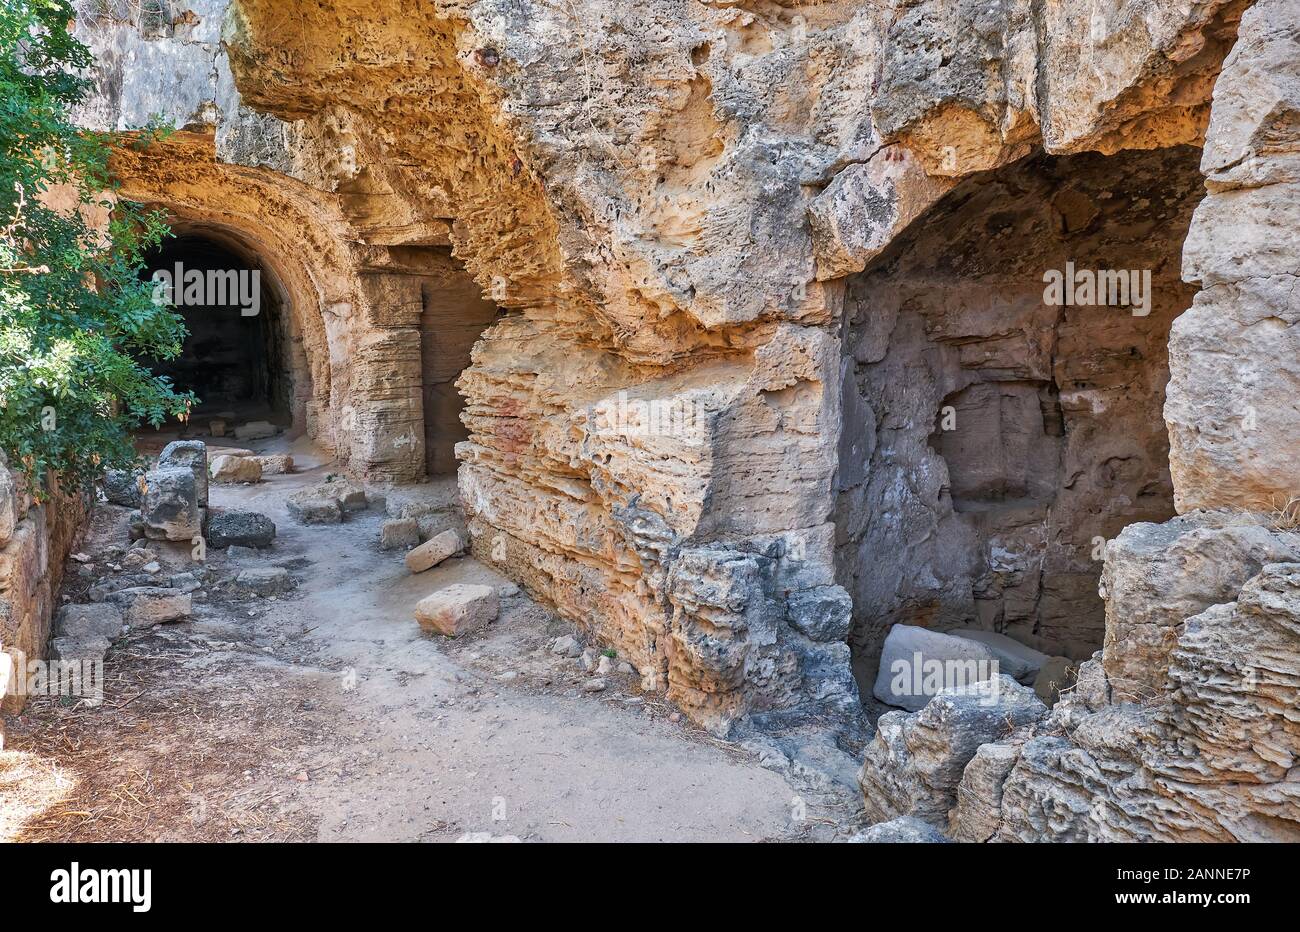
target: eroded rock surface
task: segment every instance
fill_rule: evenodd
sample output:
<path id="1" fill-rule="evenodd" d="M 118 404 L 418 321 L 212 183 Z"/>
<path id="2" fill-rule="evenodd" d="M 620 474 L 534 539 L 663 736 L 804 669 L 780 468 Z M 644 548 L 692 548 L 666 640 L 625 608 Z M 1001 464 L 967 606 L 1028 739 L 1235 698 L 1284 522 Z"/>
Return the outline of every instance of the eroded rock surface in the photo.
<path id="1" fill-rule="evenodd" d="M 938 826 L 964 804 L 954 836 L 1172 833 L 1172 823 L 1105 816 L 1038 824 L 1050 797 L 1068 812 L 1106 786 L 1172 779 L 1170 770 L 1080 763 L 1124 759 L 1158 728 L 1201 728 L 1214 749 L 1215 716 L 1193 701 L 1180 719 L 1167 685 L 1218 654 L 1207 626 L 1266 611 L 1240 593 L 1288 554 L 1279 538 L 1215 550 L 1215 584 L 1180 607 L 1198 617 L 1138 623 L 1160 643 L 1124 656 L 1129 633 L 1096 595 L 1104 543 L 1133 522 L 1160 522 L 1198 507 L 1269 512 L 1300 487 L 1294 452 L 1296 121 L 1295 0 L 1049 4 L 930 0 L 896 4 L 649 3 L 417 0 L 407 3 L 194 0 L 183 15 L 146 24 L 103 13 L 78 24 L 103 59 L 89 125 L 129 132 L 158 112 L 181 132 L 117 156 L 123 195 L 155 203 L 259 257 L 282 291 L 291 418 L 358 480 L 409 481 L 456 466 L 474 554 L 517 580 L 719 735 L 743 723 L 823 723 L 852 734 L 863 724 L 845 629 L 865 685 L 891 624 L 995 629 L 1043 651 L 1082 660 L 1107 641 L 1107 655 L 1052 712 L 1053 730 L 1025 739 L 999 795 L 991 790 L 1012 753 L 945 752 L 942 780 L 882 794 L 881 812 L 920 807 Z M 1191 837 L 1274 831 L 1286 785 L 1205 782 L 1178 819 Z M 1041 273 L 1070 261 L 1151 271 L 1150 306 L 1090 313 L 1045 302 Z M 288 504 L 303 522 L 340 521 L 357 499 L 319 487 Z M 1114 611 L 1144 611 L 1114 562 Z M 1196 211 L 1180 282 L 1181 241 L 1202 190 L 1195 145 L 1212 194 Z M 431 514 L 397 514 L 427 538 L 445 529 Z M 960 759 L 983 761 L 962 803 Z M 1124 704 L 1132 678 L 1145 678 L 1144 705 Z M 1253 726 L 1237 722 L 1222 731 L 1232 748 Z"/>

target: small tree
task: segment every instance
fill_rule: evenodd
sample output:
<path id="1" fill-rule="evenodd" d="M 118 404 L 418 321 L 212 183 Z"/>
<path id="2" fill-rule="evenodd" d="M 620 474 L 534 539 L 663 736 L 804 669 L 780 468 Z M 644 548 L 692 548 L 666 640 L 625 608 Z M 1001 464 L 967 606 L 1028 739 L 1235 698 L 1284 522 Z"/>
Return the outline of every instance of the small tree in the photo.
<path id="1" fill-rule="evenodd" d="M 186 417 L 195 399 L 146 369 L 138 359 L 170 359 L 179 354 L 186 329 L 170 306 L 154 304 L 152 284 L 143 279 L 143 253 L 168 234 L 162 215 L 110 197 L 116 185 L 109 173 L 110 138 L 78 129 L 69 112 L 89 91 L 89 82 L 79 75 L 93 63 L 89 49 L 69 32 L 74 14 L 68 0 L 5 0 L 0 7 L 0 448 L 8 453 L 11 466 L 24 470 L 36 495 L 51 470 L 68 482 L 84 486 L 108 468 L 126 468 L 136 460 L 130 433 L 144 421 L 158 427 L 170 416 Z M 108 215 L 107 228 L 91 218 Z"/>

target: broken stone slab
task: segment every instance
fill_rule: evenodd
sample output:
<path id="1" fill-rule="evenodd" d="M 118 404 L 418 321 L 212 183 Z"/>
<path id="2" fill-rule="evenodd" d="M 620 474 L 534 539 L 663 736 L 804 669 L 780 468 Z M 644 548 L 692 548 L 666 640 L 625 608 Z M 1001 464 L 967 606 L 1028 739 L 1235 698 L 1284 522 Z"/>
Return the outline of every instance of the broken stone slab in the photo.
<path id="1" fill-rule="evenodd" d="M 106 499 L 109 503 L 129 508 L 137 509 L 141 506 L 142 494 L 140 486 L 144 471 L 108 470 L 101 485 Z"/>
<path id="2" fill-rule="evenodd" d="M 221 483 L 255 483 L 261 481 L 262 475 L 262 467 L 255 457 L 240 457 L 228 455 L 221 455 L 213 459 L 210 468 L 210 474 L 213 481 Z"/>
<path id="3" fill-rule="evenodd" d="M 1002 672 L 999 658 L 989 647 L 976 641 L 913 626 L 897 624 L 890 629 L 882 651 L 879 671 L 872 693 L 879 701 L 914 712 L 921 710 L 939 691 L 989 680 Z"/>
<path id="4" fill-rule="evenodd" d="M 100 663 L 111 646 L 109 639 L 102 636 L 88 635 L 79 637 L 55 637 L 51 643 L 51 653 L 53 658 L 64 663 Z"/>
<path id="5" fill-rule="evenodd" d="M 423 572 L 435 566 L 464 549 L 465 543 L 458 531 L 450 529 L 442 532 L 409 552 L 406 557 L 406 566 L 411 573 Z"/>
<path id="6" fill-rule="evenodd" d="M 260 464 L 263 476 L 272 475 L 291 474 L 294 470 L 294 461 L 292 455 L 282 454 L 272 454 L 252 457 Z"/>
<path id="7" fill-rule="evenodd" d="M 418 545 L 420 541 L 418 523 L 412 519 L 390 519 L 383 522 L 380 532 L 380 546 L 382 550 L 409 549 Z"/>
<path id="8" fill-rule="evenodd" d="M 261 596 L 278 595 L 289 591 L 293 588 L 294 582 L 288 571 L 281 567 L 260 567 L 243 570 L 236 576 L 235 585 L 241 590 Z"/>
<path id="9" fill-rule="evenodd" d="M 101 637 L 113 640 L 121 636 L 125 621 L 121 610 L 115 605 L 104 603 L 94 604 L 71 604 L 61 607 L 55 617 L 54 628 L 56 636 L 74 638 Z"/>
<path id="10" fill-rule="evenodd" d="M 124 607 L 124 615 L 127 625 L 132 628 L 144 628 L 189 617 L 192 610 L 191 595 L 169 587 L 136 586 L 119 590 L 108 595 L 106 601 Z"/>
<path id="11" fill-rule="evenodd" d="M 1032 685 L 1044 663 L 1049 659 L 1047 654 L 1038 651 L 1006 635 L 991 631 L 967 629 L 954 629 L 945 632 L 953 636 L 979 642 L 989 648 L 998 658 L 1000 665 L 999 672 L 1008 674 L 1024 685 Z"/>
<path id="12" fill-rule="evenodd" d="M 369 507 L 370 499 L 364 489 L 344 481 L 326 481 L 294 493 L 285 502 L 289 512 L 303 524 L 339 523 L 345 514 L 364 510 Z"/>
<path id="13" fill-rule="evenodd" d="M 192 440 L 178 440 L 167 444 L 160 454 L 158 463 L 160 467 L 187 467 L 194 473 L 199 505 L 206 508 L 208 501 L 207 447 L 203 442 Z"/>
<path id="14" fill-rule="evenodd" d="M 947 843 L 951 840 L 934 826 L 920 819 L 906 816 L 873 825 L 851 837 L 849 843 Z"/>
<path id="15" fill-rule="evenodd" d="M 232 545 L 259 548 L 271 546 L 276 536 L 276 527 L 273 521 L 264 514 L 248 511 L 224 511 L 209 515 L 207 525 L 207 538 L 210 545 L 221 550 Z"/>
<path id="16" fill-rule="evenodd" d="M 841 586 L 821 586 L 811 589 L 794 591 L 787 599 L 787 613 L 791 625 L 812 640 L 822 642 L 844 641 L 848 637 L 852 614 L 852 599 Z"/>
<path id="17" fill-rule="evenodd" d="M 415 616 L 423 629 L 451 637 L 458 637 L 481 630 L 498 617 L 499 604 L 495 589 L 489 586 L 473 584 L 456 584 L 437 591 L 421 600 L 415 607 Z"/>
<path id="18" fill-rule="evenodd" d="M 145 480 L 146 487 L 141 502 L 141 518 L 145 537 L 156 540 L 190 541 L 201 534 L 202 519 L 198 499 L 198 491 L 193 471 L 187 467 L 161 467 L 146 473 Z"/>
<path id="19" fill-rule="evenodd" d="M 344 515 L 336 498 L 321 494 L 314 489 L 304 489 L 290 496 L 286 502 L 287 511 L 301 523 L 310 525 L 340 523 Z"/>
<path id="20" fill-rule="evenodd" d="M 274 437 L 278 431 L 277 427 L 266 421 L 251 421 L 237 426 L 234 431 L 235 438 L 242 441 L 265 439 Z"/>
<path id="21" fill-rule="evenodd" d="M 858 779 L 863 795 L 865 812 L 880 822 L 909 815 L 946 828 L 963 773 L 981 745 L 1007 738 L 1018 730 L 1045 720 L 1049 711 L 1031 690 L 1004 674 L 995 679 L 939 692 L 919 713 L 888 712 L 878 720 L 876 737 L 867 745 Z"/>

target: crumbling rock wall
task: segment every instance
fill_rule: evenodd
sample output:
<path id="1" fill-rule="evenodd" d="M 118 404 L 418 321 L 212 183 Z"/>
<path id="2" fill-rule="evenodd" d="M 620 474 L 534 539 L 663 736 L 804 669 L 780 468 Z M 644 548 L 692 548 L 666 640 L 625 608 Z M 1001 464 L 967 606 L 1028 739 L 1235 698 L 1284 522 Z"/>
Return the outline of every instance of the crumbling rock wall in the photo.
<path id="1" fill-rule="evenodd" d="M 722 733 L 745 716 L 857 724 L 856 692 L 848 671 L 849 598 L 834 580 L 834 509 L 841 413 L 841 322 L 846 282 L 964 174 L 1005 164 L 1041 145 L 1053 152 L 1150 148 L 1202 140 L 1210 84 L 1235 32 L 1239 2 L 1109 4 L 1099 25 L 1068 4 L 714 2 L 662 0 L 631 6 L 595 0 L 550 4 L 519 0 L 207 0 L 173 5 L 171 20 L 132 35 L 107 25 L 105 46 L 136 57 L 107 68 L 105 125 L 132 129 L 128 115 L 162 111 L 185 131 L 138 156 L 123 154 L 127 191 L 264 244 L 293 305 L 310 374 L 314 430 L 356 474 L 409 480 L 425 470 L 421 320 L 424 285 L 403 250 L 447 248 L 505 315 L 485 332 L 458 384 L 466 399 L 459 478 L 477 553 L 635 660 L 650 687 L 666 689 L 695 718 Z M 178 75 L 175 107 L 149 105 L 168 91 L 130 65 L 148 56 Z"/>
<path id="2" fill-rule="evenodd" d="M 944 818 L 932 808 L 918 814 L 959 840 L 1038 841 L 1300 841 L 1300 785 L 1295 781 L 1300 694 L 1300 542 L 1293 511 L 1267 502 L 1296 497 L 1295 400 L 1290 364 L 1297 351 L 1294 236 L 1273 237 L 1300 198 L 1300 177 L 1295 170 L 1300 124 L 1300 6 L 1292 0 L 1260 0 L 1242 19 L 1240 40 L 1222 69 L 1203 160 L 1210 193 L 1195 213 L 1184 258 L 1184 277 L 1203 286 L 1193 307 L 1175 321 L 1170 346 L 1171 381 L 1166 409 L 1177 517 L 1163 524 L 1133 524 L 1107 545 L 1101 592 L 1107 603 L 1105 648 L 1081 668 L 1078 685 L 1039 724 L 942 758 L 947 772 L 963 770 L 958 786 L 944 785 L 953 804 Z M 860 779 L 880 818 L 909 815 L 907 803 L 891 806 L 876 787 L 913 781 L 937 765 L 919 754 L 897 762 L 870 751 Z"/>
<path id="3" fill-rule="evenodd" d="M 28 696 L 22 691 L 29 662 L 44 660 L 65 561 L 79 532 L 86 512 L 86 503 L 81 496 L 61 490 L 54 481 L 38 501 L 21 472 L 10 469 L 4 453 L 0 451 L 0 711 L 9 714 L 21 710 Z M 0 745 L 3 741 L 3 725 L 0 721 Z"/>

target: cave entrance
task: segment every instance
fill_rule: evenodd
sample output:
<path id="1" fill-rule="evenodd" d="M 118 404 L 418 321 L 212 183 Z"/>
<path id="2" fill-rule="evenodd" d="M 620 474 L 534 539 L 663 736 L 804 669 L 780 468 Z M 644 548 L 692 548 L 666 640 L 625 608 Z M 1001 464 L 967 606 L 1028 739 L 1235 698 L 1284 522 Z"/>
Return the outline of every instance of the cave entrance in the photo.
<path id="1" fill-rule="evenodd" d="M 171 379 L 179 390 L 192 390 L 200 399 L 192 418 L 216 417 L 236 421 L 265 420 L 286 428 L 295 426 L 295 373 L 303 367 L 294 365 L 288 315 L 278 283 L 250 249 L 220 232 L 182 229 L 146 256 L 146 274 L 154 283 L 159 295 L 168 297 L 187 325 L 188 335 L 177 359 L 150 361 L 152 370 Z"/>
<path id="2" fill-rule="evenodd" d="M 1037 156 L 963 181 L 849 283 L 845 315 L 844 418 L 837 488 L 837 576 L 854 598 L 853 663 L 864 696 L 871 695 L 885 633 L 895 624 L 996 631 L 1050 655 L 1084 659 L 1103 645 L 1105 608 L 1097 592 L 1102 543 L 1135 521 L 1164 521 L 1174 514 L 1163 403 L 1168 376 L 1167 343 L 1172 320 L 1190 306 L 1196 289 L 1180 279 L 1181 252 L 1194 208 L 1204 195 L 1198 148 L 1179 147 L 1114 155 Z"/>

